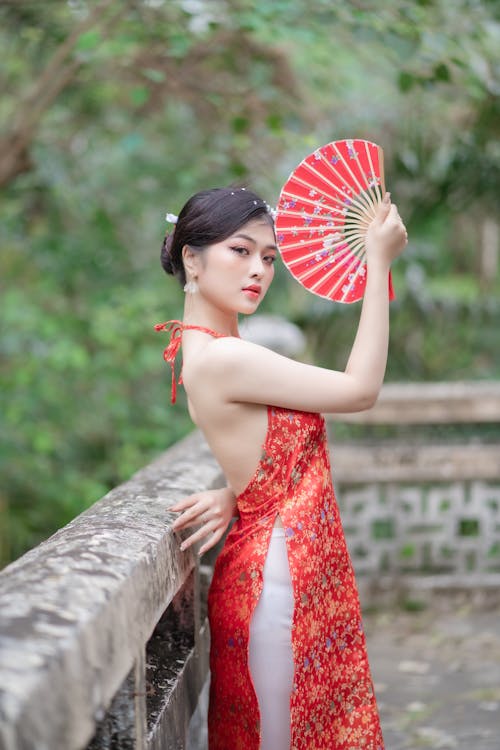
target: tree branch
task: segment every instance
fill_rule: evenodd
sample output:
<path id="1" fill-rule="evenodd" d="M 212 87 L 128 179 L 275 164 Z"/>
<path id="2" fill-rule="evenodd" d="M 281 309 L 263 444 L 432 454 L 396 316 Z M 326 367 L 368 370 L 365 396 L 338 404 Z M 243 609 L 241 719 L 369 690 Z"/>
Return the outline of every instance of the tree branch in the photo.
<path id="1" fill-rule="evenodd" d="M 114 5 L 114 0 L 104 0 L 95 6 L 87 18 L 77 25 L 56 51 L 36 82 L 32 90 L 25 98 L 21 105 L 9 132 L 0 139 L 0 186 L 5 185 L 19 174 L 32 168 L 28 151 L 40 121 L 43 115 L 61 92 L 73 79 L 82 62 L 78 60 L 68 60 L 82 35 L 97 24 L 105 12 Z M 110 14 L 102 24 L 101 30 L 104 37 L 129 7 L 129 0 L 125 0 L 118 11 Z"/>

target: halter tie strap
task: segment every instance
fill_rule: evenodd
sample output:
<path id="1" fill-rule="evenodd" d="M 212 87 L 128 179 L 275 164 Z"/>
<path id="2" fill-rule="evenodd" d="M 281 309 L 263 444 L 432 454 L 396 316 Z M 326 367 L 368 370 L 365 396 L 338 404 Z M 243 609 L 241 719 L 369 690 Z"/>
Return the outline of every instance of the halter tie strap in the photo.
<path id="1" fill-rule="evenodd" d="M 211 335 L 216 338 L 228 337 L 225 335 L 208 328 L 201 326 L 185 324 L 178 320 L 172 320 L 164 323 L 154 324 L 155 331 L 167 331 L 171 333 L 170 342 L 164 350 L 163 355 L 164 360 L 171 365 L 172 378 L 171 397 L 172 405 L 176 402 L 175 360 L 182 342 L 182 332 L 185 330 L 197 330 Z M 182 374 L 179 378 L 178 384 L 182 384 Z"/>

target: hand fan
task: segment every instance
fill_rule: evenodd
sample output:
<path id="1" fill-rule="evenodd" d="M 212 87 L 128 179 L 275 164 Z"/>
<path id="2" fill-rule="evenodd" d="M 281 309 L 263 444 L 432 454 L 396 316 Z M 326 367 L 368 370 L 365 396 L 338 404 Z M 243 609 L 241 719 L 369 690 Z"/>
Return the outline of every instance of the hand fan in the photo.
<path id="1" fill-rule="evenodd" d="M 308 290 L 320 296 L 339 302 L 351 303 L 361 299 L 365 290 L 367 272 L 364 242 L 366 231 L 385 192 L 382 149 L 374 143 L 363 140 L 341 140 L 326 144 L 305 158 L 291 174 L 281 191 L 275 219 L 275 225 L 278 244 L 284 262 L 294 277 Z M 391 278 L 389 274 L 389 297 L 394 298 Z"/>

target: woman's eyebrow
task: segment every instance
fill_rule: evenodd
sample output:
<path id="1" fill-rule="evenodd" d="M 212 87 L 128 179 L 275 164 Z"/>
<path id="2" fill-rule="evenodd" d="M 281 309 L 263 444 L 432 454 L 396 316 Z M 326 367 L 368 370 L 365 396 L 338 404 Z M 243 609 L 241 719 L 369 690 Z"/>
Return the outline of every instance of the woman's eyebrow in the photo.
<path id="1" fill-rule="evenodd" d="M 240 238 L 249 241 L 255 245 L 257 244 L 255 239 L 250 236 L 243 233 L 240 233 L 232 236 L 235 238 Z M 266 245 L 266 249 L 272 249 L 277 251 L 278 250 L 277 245 L 273 244 Z"/>

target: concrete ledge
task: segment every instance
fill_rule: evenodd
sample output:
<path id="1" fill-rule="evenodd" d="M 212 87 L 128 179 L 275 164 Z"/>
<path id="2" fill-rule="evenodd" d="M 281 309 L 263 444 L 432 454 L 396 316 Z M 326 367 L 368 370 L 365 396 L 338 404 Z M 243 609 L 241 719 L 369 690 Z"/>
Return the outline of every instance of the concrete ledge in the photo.
<path id="1" fill-rule="evenodd" d="M 77 750 L 86 746 L 115 694 L 137 661 L 143 657 L 145 645 L 161 616 L 194 567 L 195 559 L 192 553 L 180 553 L 170 525 L 174 518 L 167 510 L 176 500 L 199 489 L 215 486 L 220 479 L 220 470 L 199 433 L 194 433 L 109 494 L 46 541 L 4 569 L 0 575 L 0 746 L 4 750 Z"/>
<path id="2" fill-rule="evenodd" d="M 367 444 L 350 444 L 342 442 L 331 447 L 331 460 L 334 483 L 347 483 L 351 484 L 377 482 L 387 483 L 391 482 L 414 483 L 433 481 L 447 482 L 480 479 L 484 481 L 500 481 L 500 444 L 437 444 L 433 445 L 381 443 Z"/>
<path id="3" fill-rule="evenodd" d="M 500 422 L 500 381 L 471 381 L 465 382 L 414 383 L 399 383 L 387 384 L 382 387 L 377 403 L 373 408 L 359 413 L 328 415 L 331 420 L 357 424 L 434 424 Z"/>
<path id="4" fill-rule="evenodd" d="M 394 606 L 412 600 L 418 603 L 427 604 L 444 596 L 451 597 L 466 595 L 470 607 L 475 602 L 482 609 L 500 607 L 500 574 L 491 574 L 487 577 L 483 574 L 468 574 L 461 577 L 447 574 L 433 575 L 397 574 L 399 575 L 381 575 L 376 579 L 357 576 L 358 591 L 363 605 L 366 609 L 373 608 L 381 609 Z"/>

